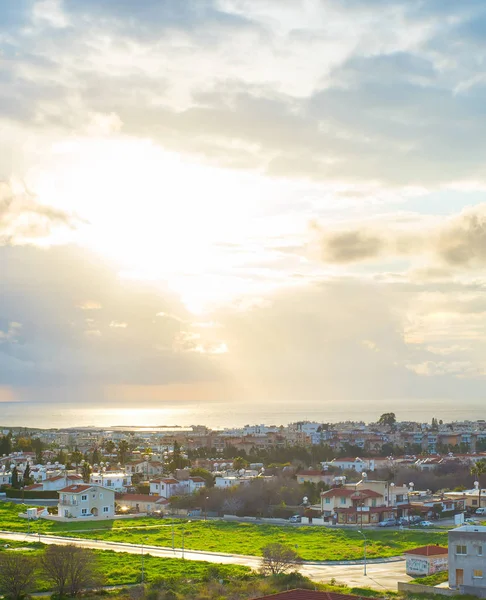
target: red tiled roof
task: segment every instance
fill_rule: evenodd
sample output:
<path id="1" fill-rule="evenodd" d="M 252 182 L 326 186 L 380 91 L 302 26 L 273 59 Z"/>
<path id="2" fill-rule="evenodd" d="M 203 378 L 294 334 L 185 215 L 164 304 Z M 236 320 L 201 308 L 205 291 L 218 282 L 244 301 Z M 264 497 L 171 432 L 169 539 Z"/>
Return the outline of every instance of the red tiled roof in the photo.
<path id="1" fill-rule="evenodd" d="M 265 599 L 274 600 L 361 600 L 361 597 L 347 594 L 301 589 L 295 589 L 258 598 L 258 600 L 267 600 Z"/>
<path id="2" fill-rule="evenodd" d="M 175 484 L 179 484 L 179 481 L 175 479 L 171 478 L 167 478 L 169 479 L 156 479 L 151 481 L 150 483 L 158 483 Z"/>
<path id="3" fill-rule="evenodd" d="M 24 487 L 25 491 L 30 491 L 35 490 L 39 488 L 43 488 L 43 485 L 41 484 L 34 484 Z"/>
<path id="4" fill-rule="evenodd" d="M 427 545 L 429 546 L 420 547 L 404 552 L 404 554 L 409 554 L 421 556 L 429 556 L 444 555 L 448 554 L 448 549 L 437 545 Z"/>
<path id="5" fill-rule="evenodd" d="M 146 502 L 154 503 L 158 501 L 162 497 L 147 495 L 149 494 L 129 494 L 121 493 L 116 495 L 116 499 L 119 500 L 131 501 Z"/>
<path id="6" fill-rule="evenodd" d="M 76 485 L 71 485 L 60 490 L 58 490 L 58 492 L 63 493 L 79 493 L 84 492 L 89 489 L 96 486 L 88 485 L 84 485 L 74 484 Z"/>
<path id="7" fill-rule="evenodd" d="M 201 477 L 196 476 L 188 478 L 194 482 L 205 482 L 205 479 Z"/>

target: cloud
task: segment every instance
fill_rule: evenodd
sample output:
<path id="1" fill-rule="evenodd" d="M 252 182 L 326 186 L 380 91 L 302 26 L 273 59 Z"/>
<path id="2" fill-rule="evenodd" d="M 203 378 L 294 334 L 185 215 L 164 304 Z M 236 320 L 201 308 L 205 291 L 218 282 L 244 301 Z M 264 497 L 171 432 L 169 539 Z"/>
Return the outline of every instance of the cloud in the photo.
<path id="1" fill-rule="evenodd" d="M 372 260 L 377 261 L 383 258 L 425 256 L 438 264 L 425 269 L 421 269 L 413 273 L 413 277 L 446 277 L 452 273 L 448 268 L 452 269 L 461 267 L 480 268 L 486 266 L 486 204 L 480 204 L 429 227 L 425 227 L 415 230 L 393 229 L 393 223 L 387 228 L 383 223 L 374 225 L 369 221 L 345 230 L 330 230 L 316 224 L 312 224 L 313 231 L 317 233 L 320 245 L 322 261 L 330 263 L 346 264 Z"/>
<path id="2" fill-rule="evenodd" d="M 37 203 L 34 196 L 24 189 L 17 191 L 8 182 L 0 182 L 0 245 L 28 243 L 41 238 L 47 238 L 54 228 L 61 227 L 73 228 L 79 220 L 58 209 Z"/>

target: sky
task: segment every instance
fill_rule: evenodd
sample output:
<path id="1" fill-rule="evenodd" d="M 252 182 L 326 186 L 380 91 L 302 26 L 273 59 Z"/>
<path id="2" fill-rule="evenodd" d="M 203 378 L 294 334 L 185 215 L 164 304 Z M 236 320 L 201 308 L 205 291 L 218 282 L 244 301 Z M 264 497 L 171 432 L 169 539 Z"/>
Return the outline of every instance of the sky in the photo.
<path id="1" fill-rule="evenodd" d="M 266 404 L 309 407 L 355 406 L 399 408 L 410 403 L 432 402 L 445 410 L 467 400 L 482 406 L 485 398 L 486 350 L 486 4 L 479 0 L 18 0 L 0 2 L 0 402 L 74 402 L 93 407 L 109 402 L 133 406 L 182 406 L 188 403 L 220 403 L 225 410 L 260 407 Z"/>

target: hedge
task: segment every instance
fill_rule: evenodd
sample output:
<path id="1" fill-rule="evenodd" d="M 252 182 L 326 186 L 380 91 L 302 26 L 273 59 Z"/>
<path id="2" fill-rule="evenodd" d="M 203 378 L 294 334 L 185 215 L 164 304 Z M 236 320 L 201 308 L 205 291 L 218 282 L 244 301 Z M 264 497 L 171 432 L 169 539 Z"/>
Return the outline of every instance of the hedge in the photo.
<path id="1" fill-rule="evenodd" d="M 57 491 L 33 491 L 23 490 L 11 488 L 6 490 L 6 494 L 7 498 L 22 499 L 58 499 L 58 495 Z"/>

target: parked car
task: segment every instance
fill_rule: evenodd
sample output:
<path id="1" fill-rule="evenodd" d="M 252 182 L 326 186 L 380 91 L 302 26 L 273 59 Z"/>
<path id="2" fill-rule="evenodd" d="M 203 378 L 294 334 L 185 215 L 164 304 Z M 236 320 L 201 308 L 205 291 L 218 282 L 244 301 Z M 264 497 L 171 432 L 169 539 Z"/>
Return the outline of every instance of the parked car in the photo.
<path id="1" fill-rule="evenodd" d="M 289 522 L 294 523 L 301 523 L 302 518 L 301 517 L 300 515 L 294 515 L 289 518 Z"/>
<path id="2" fill-rule="evenodd" d="M 400 517 L 398 520 L 398 524 L 404 526 L 406 526 L 410 525 L 410 521 L 408 517 Z"/>
<path id="3" fill-rule="evenodd" d="M 477 524 L 478 524 L 478 520 L 470 518 L 466 519 L 465 519 L 464 523 L 472 525 Z"/>
<path id="4" fill-rule="evenodd" d="M 424 520 L 419 522 L 418 525 L 422 527 L 433 527 L 434 525 L 434 523 L 430 521 Z"/>
<path id="5" fill-rule="evenodd" d="M 409 517 L 409 523 L 411 524 L 415 524 L 415 525 L 421 522 L 422 520 L 423 519 L 419 516 L 416 515 Z"/>
<path id="6" fill-rule="evenodd" d="M 393 518 L 388 518 L 378 523 L 378 526 L 381 527 L 390 527 L 395 526 L 397 525 L 397 521 Z"/>
<path id="7" fill-rule="evenodd" d="M 485 507 L 481 507 L 476 509 L 475 514 L 480 515 L 486 515 L 486 509 Z"/>

